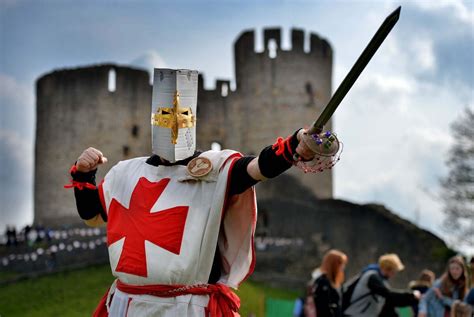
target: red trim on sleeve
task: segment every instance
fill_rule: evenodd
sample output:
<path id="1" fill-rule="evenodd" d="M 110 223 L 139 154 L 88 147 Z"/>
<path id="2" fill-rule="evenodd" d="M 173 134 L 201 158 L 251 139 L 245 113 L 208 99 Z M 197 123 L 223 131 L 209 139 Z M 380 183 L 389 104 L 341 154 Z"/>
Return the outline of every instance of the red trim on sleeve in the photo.
<path id="1" fill-rule="evenodd" d="M 251 237 L 252 259 L 249 270 L 244 278 L 240 281 L 239 286 L 252 274 L 255 268 L 256 262 L 255 244 L 254 241 L 256 219 L 256 205 L 257 204 L 253 203 L 252 217 L 253 229 L 254 227 Z M 228 158 L 223 165 L 223 167 L 228 160 L 233 159 L 229 168 L 228 173 L 226 192 L 223 207 L 223 211 L 221 214 L 221 221 L 223 221 L 225 213 L 227 209 L 227 205 L 229 202 L 229 197 L 228 192 L 231 179 L 231 175 L 232 169 L 237 159 L 243 156 L 239 153 L 236 153 Z M 225 233 L 224 229 L 221 233 Z M 283 151 L 284 149 L 284 142 L 283 144 Z M 255 190 L 253 189 L 246 189 L 249 190 Z"/>
<path id="2" fill-rule="evenodd" d="M 288 153 L 292 156 L 294 154 L 291 147 L 291 140 L 292 136 L 290 136 L 285 139 L 285 143 Z"/>
<path id="3" fill-rule="evenodd" d="M 84 182 L 71 181 L 71 183 L 63 186 L 67 189 L 74 188 L 79 188 L 77 189 L 82 190 L 85 188 L 94 190 L 98 188 L 94 185 L 90 183 Z"/>
<path id="4" fill-rule="evenodd" d="M 276 141 L 272 146 L 272 149 L 275 150 L 276 148 L 275 155 L 280 156 L 281 156 L 288 162 L 294 165 L 294 161 L 292 160 L 293 152 L 291 148 L 291 142 L 292 134 L 285 139 L 281 138 L 283 137 L 278 137 Z M 290 158 L 287 157 L 287 154 L 289 154 Z M 285 148 L 286 146 L 286 150 L 285 152 Z"/>
<path id="5" fill-rule="evenodd" d="M 285 149 L 285 141 L 282 137 L 278 137 L 276 141 L 272 146 L 273 151 L 274 150 L 276 149 L 275 154 L 279 156 L 283 154 Z"/>
<path id="6" fill-rule="evenodd" d="M 75 174 L 77 172 L 77 168 L 75 164 L 73 165 L 72 165 L 69 171 L 70 174 Z"/>
<path id="7" fill-rule="evenodd" d="M 79 188 L 77 189 L 82 190 L 85 188 L 93 190 L 97 189 L 98 188 L 94 185 L 90 183 L 86 182 L 79 182 L 72 180 L 71 179 L 71 183 L 63 186 L 67 189 L 74 188 Z M 75 164 L 73 164 L 70 169 L 69 172 L 71 175 L 76 173 L 77 172 L 77 168 Z"/>

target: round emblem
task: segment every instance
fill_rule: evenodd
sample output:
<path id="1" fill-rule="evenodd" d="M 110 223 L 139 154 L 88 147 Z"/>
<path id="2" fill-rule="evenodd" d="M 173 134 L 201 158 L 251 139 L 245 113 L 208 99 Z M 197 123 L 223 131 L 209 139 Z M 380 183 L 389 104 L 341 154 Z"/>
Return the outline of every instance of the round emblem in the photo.
<path id="1" fill-rule="evenodd" d="M 210 160 L 206 158 L 202 157 L 197 157 L 193 159 L 187 164 L 187 168 L 190 175 L 194 177 L 201 177 L 207 175 L 212 169 L 212 164 Z"/>

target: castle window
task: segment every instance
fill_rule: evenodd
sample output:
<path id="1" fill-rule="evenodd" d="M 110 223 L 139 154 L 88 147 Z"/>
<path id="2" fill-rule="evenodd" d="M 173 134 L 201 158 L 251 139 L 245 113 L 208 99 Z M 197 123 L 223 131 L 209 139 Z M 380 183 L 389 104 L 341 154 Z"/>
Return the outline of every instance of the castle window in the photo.
<path id="1" fill-rule="evenodd" d="M 132 136 L 134 137 L 138 137 L 139 131 L 139 129 L 138 125 L 133 125 L 132 130 Z"/>
<path id="2" fill-rule="evenodd" d="M 123 155 L 125 157 L 127 157 L 129 154 L 129 147 L 125 145 L 122 147 Z"/>
<path id="3" fill-rule="evenodd" d="M 211 146 L 211 150 L 218 151 L 220 151 L 222 148 L 221 144 L 217 142 L 212 142 Z"/>
<path id="4" fill-rule="evenodd" d="M 277 44 L 275 40 L 276 39 L 270 39 L 268 43 L 268 47 L 269 57 L 272 58 L 272 59 L 277 57 Z"/>
<path id="5" fill-rule="evenodd" d="M 223 85 L 222 83 L 221 90 L 221 96 L 224 97 L 228 96 L 228 91 L 229 89 L 228 84 L 224 83 Z"/>
<path id="6" fill-rule="evenodd" d="M 311 83 L 309 82 L 307 82 L 305 86 L 306 93 L 308 96 L 308 101 L 306 105 L 310 107 L 311 106 L 315 105 L 315 94 Z"/>
<path id="7" fill-rule="evenodd" d="M 108 77 L 108 91 L 111 92 L 115 92 L 116 88 L 116 73 L 114 69 L 113 68 L 109 70 Z"/>

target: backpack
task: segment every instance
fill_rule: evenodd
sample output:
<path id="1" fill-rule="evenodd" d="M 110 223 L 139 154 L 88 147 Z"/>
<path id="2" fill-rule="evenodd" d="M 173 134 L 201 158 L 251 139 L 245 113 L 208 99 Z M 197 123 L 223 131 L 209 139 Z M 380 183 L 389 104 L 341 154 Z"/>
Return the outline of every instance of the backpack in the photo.
<path id="1" fill-rule="evenodd" d="M 304 302 L 303 310 L 304 314 L 305 317 L 317 317 L 317 313 L 315 304 L 314 299 L 314 294 L 318 284 L 314 283 L 314 280 L 310 280 L 307 285 L 306 290 L 306 294 Z"/>
<path id="2" fill-rule="evenodd" d="M 362 276 L 368 272 L 369 271 L 363 271 L 363 272 L 351 278 L 350 280 L 343 284 L 342 293 L 342 302 L 341 306 L 343 314 L 352 304 L 353 304 L 369 296 L 374 296 L 374 294 L 369 288 L 369 292 L 351 301 L 354 291 L 360 280 Z"/>
<path id="3" fill-rule="evenodd" d="M 343 312 L 350 306 L 351 302 L 351 298 L 358 283 L 362 275 L 363 274 L 358 274 L 343 284 L 342 289 L 342 312 Z"/>

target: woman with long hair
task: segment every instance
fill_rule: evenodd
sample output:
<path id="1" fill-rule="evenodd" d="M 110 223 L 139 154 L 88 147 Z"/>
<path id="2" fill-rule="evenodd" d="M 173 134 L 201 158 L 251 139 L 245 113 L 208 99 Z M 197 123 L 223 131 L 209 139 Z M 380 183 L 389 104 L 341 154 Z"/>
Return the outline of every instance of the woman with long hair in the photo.
<path id="1" fill-rule="evenodd" d="M 313 294 L 316 311 L 316 315 L 319 317 L 341 317 L 342 315 L 341 303 L 342 297 L 341 290 L 341 286 L 344 281 L 344 270 L 348 260 L 347 255 L 340 251 L 332 249 L 328 251 L 324 256 L 318 271 L 320 274 L 315 280 L 313 288 Z"/>
<path id="2" fill-rule="evenodd" d="M 449 313 L 453 304 L 457 300 L 463 300 L 468 291 L 468 283 L 467 270 L 463 258 L 456 255 L 449 260 L 445 273 L 435 282 L 422 299 L 419 306 L 419 317 L 440 317 L 449 316 Z"/>

